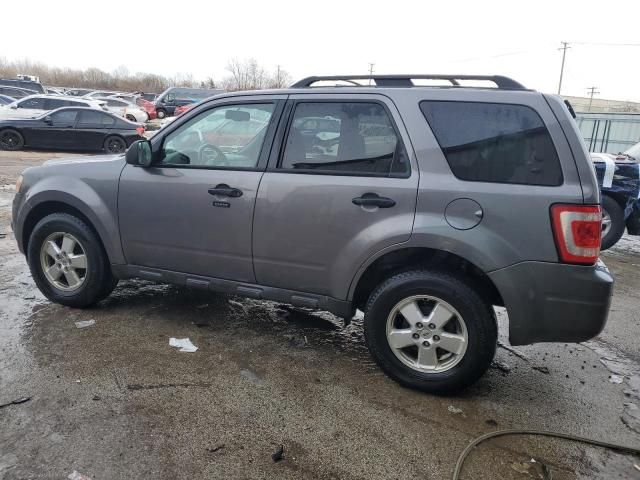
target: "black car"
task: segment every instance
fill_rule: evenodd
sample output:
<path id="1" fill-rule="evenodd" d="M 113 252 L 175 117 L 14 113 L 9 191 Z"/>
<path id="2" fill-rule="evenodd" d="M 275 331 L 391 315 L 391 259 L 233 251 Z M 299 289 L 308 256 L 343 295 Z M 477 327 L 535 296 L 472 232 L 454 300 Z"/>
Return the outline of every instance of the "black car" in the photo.
<path id="1" fill-rule="evenodd" d="M 96 151 L 104 150 L 109 153 L 122 153 L 132 143 L 143 138 L 144 127 L 112 114 L 91 108 L 63 107 L 32 119 L 12 119 L 0 120 L 0 150 L 19 150 L 24 147 L 48 149 Z"/>

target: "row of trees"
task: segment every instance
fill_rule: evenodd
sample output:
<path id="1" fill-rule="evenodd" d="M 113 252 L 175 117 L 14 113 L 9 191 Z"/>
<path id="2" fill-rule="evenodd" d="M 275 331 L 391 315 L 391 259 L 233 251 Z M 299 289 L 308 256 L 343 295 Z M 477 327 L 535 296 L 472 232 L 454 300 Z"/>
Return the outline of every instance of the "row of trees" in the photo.
<path id="1" fill-rule="evenodd" d="M 226 68 L 228 75 L 218 81 L 212 77 L 197 81 L 191 74 L 183 74 L 170 77 L 152 73 L 132 73 L 124 66 L 119 67 L 110 73 L 97 68 L 79 69 L 52 67 L 44 63 L 27 60 L 8 61 L 0 56 L 0 78 L 14 78 L 19 74 L 37 75 L 43 84 L 50 86 L 101 89 L 119 91 L 138 91 L 159 93 L 170 86 L 201 88 L 223 88 L 229 91 L 287 87 L 291 82 L 291 76 L 279 66 L 273 71 L 267 70 L 254 59 L 230 59 Z"/>

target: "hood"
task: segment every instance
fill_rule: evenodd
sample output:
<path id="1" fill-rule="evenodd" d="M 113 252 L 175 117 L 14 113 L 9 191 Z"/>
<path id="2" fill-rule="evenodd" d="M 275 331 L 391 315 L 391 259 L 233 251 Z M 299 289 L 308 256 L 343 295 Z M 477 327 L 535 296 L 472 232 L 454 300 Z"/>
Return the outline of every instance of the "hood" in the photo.
<path id="1" fill-rule="evenodd" d="M 77 157 L 73 157 L 57 159 L 52 159 L 45 162 L 43 166 L 57 165 L 70 164 L 80 163 L 84 164 L 88 163 L 105 162 L 109 162 L 124 159 L 124 154 L 112 154 L 110 155 L 94 155 Z"/>

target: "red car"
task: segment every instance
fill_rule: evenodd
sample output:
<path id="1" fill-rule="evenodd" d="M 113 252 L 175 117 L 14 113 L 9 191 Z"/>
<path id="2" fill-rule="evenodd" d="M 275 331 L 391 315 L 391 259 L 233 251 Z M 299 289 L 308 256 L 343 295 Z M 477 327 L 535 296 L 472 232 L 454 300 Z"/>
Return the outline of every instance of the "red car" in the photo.
<path id="1" fill-rule="evenodd" d="M 155 119 L 157 118 L 157 114 L 155 106 L 155 104 L 141 97 L 137 97 L 139 98 L 136 98 L 136 104 L 145 110 L 148 115 L 150 120 Z"/>
<path id="2" fill-rule="evenodd" d="M 190 103 L 192 104 L 180 105 L 175 108 L 174 116 L 178 116 L 184 113 L 192 108 L 197 104 L 194 103 Z"/>

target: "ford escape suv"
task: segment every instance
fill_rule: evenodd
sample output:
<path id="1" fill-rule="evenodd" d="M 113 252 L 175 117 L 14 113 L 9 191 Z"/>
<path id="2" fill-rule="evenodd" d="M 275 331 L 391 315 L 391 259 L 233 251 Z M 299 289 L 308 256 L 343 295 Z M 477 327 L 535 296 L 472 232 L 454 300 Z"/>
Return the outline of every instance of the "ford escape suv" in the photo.
<path id="1" fill-rule="evenodd" d="M 568 108 L 559 97 L 528 90 L 514 80 L 499 76 L 394 75 L 365 77 L 309 77 L 284 90 L 242 92 L 219 95 L 201 103 L 150 139 L 133 144 L 125 155 L 53 161 L 25 171 L 19 181 L 13 207 L 13 227 L 20 250 L 25 253 L 34 281 L 49 300 L 72 307 L 88 307 L 109 295 L 119 279 L 135 277 L 325 310 L 349 320 L 357 309 L 364 311 L 365 339 L 372 355 L 387 375 L 406 386 L 436 393 L 452 392 L 472 384 L 487 370 L 496 350 L 497 328 L 493 305 L 507 307 L 510 343 L 517 345 L 545 342 L 578 342 L 596 336 L 605 325 L 614 281 L 599 257 L 601 232 L 600 198 L 594 170 Z"/>

